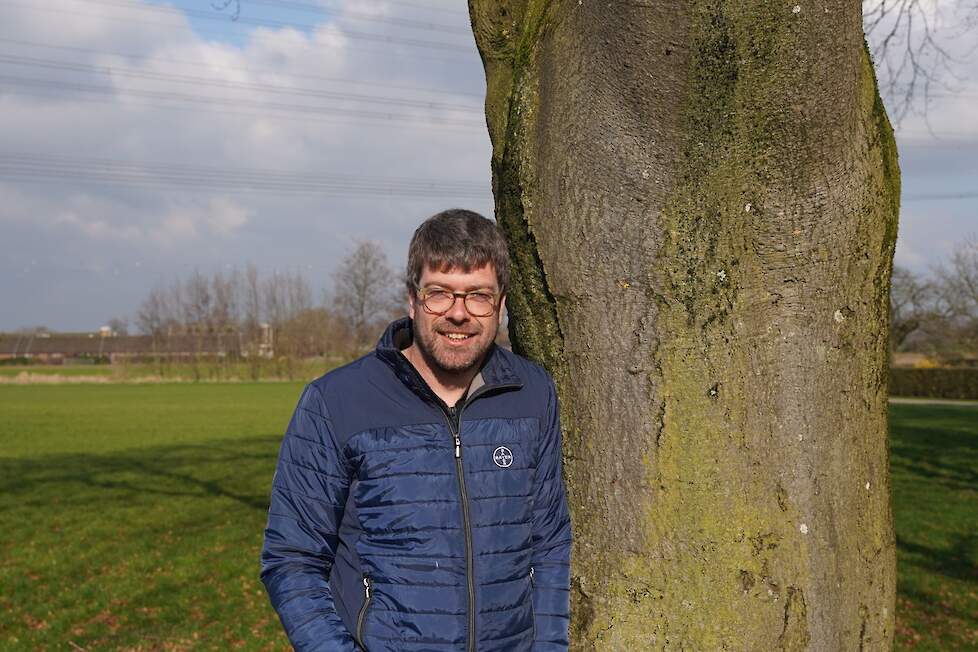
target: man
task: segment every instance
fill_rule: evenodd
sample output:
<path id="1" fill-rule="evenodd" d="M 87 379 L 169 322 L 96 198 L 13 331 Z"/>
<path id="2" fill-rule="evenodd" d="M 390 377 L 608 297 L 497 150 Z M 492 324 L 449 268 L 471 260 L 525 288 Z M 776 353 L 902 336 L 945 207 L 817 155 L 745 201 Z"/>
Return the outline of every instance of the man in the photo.
<path id="1" fill-rule="evenodd" d="M 494 223 L 471 211 L 449 210 L 431 217 L 416 230 L 407 256 L 409 317 L 389 325 L 375 351 L 310 383 L 304 391 L 284 437 L 275 476 L 262 556 L 262 580 L 296 650 L 395 652 L 566 651 L 568 643 L 570 525 L 561 474 L 561 447 L 557 400 L 553 382 L 542 368 L 493 344 L 505 306 L 509 264 L 505 243 Z"/>

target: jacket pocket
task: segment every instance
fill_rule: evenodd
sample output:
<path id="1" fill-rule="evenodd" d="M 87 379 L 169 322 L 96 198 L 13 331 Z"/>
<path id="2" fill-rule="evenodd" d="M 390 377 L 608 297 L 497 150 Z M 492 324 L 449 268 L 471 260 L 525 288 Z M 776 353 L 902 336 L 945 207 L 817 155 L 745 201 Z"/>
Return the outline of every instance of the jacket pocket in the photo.
<path id="1" fill-rule="evenodd" d="M 367 650 L 363 637 L 364 633 L 364 628 L 367 614 L 372 598 L 372 588 L 370 578 L 365 575 L 363 578 L 364 591 L 365 595 L 364 601 L 359 611 L 356 626 L 356 640 L 360 648 L 365 651 Z"/>

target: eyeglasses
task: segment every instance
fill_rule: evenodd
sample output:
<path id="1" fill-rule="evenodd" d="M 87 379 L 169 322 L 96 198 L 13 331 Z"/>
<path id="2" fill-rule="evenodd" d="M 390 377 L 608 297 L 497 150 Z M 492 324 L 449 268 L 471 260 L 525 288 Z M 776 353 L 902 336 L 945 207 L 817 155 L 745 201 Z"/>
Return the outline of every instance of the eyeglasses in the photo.
<path id="1" fill-rule="evenodd" d="M 477 317 L 488 317 L 496 311 L 496 295 L 484 291 L 464 292 L 453 292 L 438 288 L 423 288 L 417 287 L 417 291 L 424 308 L 427 313 L 440 316 L 451 310 L 455 303 L 457 297 L 462 297 L 464 306 L 470 315 Z"/>

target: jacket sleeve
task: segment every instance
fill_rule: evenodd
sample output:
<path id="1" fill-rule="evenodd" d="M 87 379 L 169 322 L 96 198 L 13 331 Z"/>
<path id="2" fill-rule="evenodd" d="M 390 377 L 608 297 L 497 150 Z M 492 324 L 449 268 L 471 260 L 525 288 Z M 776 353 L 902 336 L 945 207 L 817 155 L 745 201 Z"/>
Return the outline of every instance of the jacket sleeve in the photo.
<path id="1" fill-rule="evenodd" d="M 533 601 L 535 624 L 535 636 L 533 652 L 565 652 L 568 648 L 571 527 L 562 474 L 562 455 L 561 432 L 556 392 L 551 380 L 547 414 L 543 427 L 536 476 L 532 535 Z"/>
<path id="2" fill-rule="evenodd" d="M 276 470 L 273 479 L 268 519 L 261 556 L 261 578 L 295 651 L 353 652 L 357 649 L 354 640 L 337 613 L 328 580 L 337 546 L 338 532 L 349 489 L 351 475 L 349 465 L 336 443 L 321 393 L 315 385 L 309 385 L 303 392 L 283 438 Z"/>

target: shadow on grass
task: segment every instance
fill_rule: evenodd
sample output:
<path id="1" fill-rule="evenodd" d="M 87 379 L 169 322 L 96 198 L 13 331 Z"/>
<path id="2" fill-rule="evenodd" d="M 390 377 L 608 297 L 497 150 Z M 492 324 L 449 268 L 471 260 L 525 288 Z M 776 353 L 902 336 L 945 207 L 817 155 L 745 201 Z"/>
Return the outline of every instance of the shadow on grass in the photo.
<path id="1" fill-rule="evenodd" d="M 978 534 L 963 534 L 954 537 L 950 546 L 936 548 L 909 541 L 899 536 L 896 538 L 898 550 L 913 557 L 907 562 L 931 573 L 938 573 L 947 577 L 967 582 L 978 582 L 978 563 L 971 558 L 978 546 Z"/>
<path id="2" fill-rule="evenodd" d="M 978 439 L 975 435 L 973 421 L 976 417 L 976 411 L 968 408 L 912 406 L 892 406 L 891 435 L 891 469 L 915 475 L 932 483 L 953 490 L 978 491 Z"/>
<path id="3" fill-rule="evenodd" d="M 269 491 L 282 435 L 271 435 L 259 437 L 218 440 L 202 443 L 139 448 L 102 454 L 70 454 L 50 455 L 29 459 L 0 458 L 0 505 L 42 508 L 55 502 L 63 506 L 89 504 L 96 501 L 108 505 L 143 501 L 156 496 L 210 499 L 225 498 L 255 510 L 268 511 Z"/>

